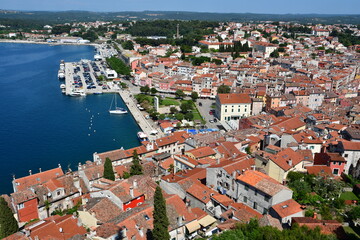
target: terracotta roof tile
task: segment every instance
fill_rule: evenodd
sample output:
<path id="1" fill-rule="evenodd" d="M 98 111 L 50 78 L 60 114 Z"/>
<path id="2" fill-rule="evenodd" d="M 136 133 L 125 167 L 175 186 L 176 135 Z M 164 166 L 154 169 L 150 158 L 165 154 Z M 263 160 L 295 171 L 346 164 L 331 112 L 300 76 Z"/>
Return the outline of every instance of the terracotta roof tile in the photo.
<path id="1" fill-rule="evenodd" d="M 284 218 L 300 212 L 302 212 L 301 205 L 294 200 L 293 199 L 289 199 L 289 200 L 283 202 L 272 206 L 272 209 L 282 218 Z"/>
<path id="2" fill-rule="evenodd" d="M 16 179 L 14 181 L 16 185 L 17 190 L 20 191 L 28 188 L 31 186 L 45 182 L 53 178 L 56 178 L 60 176 L 64 175 L 64 174 L 61 168 L 57 168 L 53 169 L 34 174 L 24 177 Z"/>

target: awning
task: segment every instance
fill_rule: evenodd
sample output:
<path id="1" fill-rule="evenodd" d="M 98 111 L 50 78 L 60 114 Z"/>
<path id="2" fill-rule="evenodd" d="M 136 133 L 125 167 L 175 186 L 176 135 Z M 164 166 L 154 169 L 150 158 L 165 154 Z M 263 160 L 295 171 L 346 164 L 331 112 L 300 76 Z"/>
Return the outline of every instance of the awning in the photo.
<path id="1" fill-rule="evenodd" d="M 185 225 L 189 233 L 192 233 L 201 228 L 200 227 L 200 226 L 198 221 L 196 220 L 193 221 Z"/>
<path id="2" fill-rule="evenodd" d="M 216 219 L 209 215 L 206 216 L 202 218 L 198 221 L 201 226 L 206 227 L 214 223 L 215 221 L 216 223 Z"/>

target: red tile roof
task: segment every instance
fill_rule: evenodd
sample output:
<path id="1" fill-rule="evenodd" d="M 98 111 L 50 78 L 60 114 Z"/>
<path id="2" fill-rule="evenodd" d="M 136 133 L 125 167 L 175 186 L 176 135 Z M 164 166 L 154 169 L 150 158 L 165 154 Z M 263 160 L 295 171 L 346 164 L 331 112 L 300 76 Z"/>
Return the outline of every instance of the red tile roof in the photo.
<path id="1" fill-rule="evenodd" d="M 35 174 L 30 175 L 25 177 L 19 178 L 14 180 L 17 190 L 20 191 L 28 188 L 31 186 L 38 184 L 43 183 L 50 180 L 51 179 L 56 178 L 60 176 L 64 175 L 64 174 L 61 168 L 57 168 L 53 169 Z"/>
<path id="2" fill-rule="evenodd" d="M 252 103 L 250 96 L 247 94 L 233 93 L 229 93 L 231 94 L 218 94 L 219 100 L 220 100 L 220 104 L 235 104 Z"/>
<path id="3" fill-rule="evenodd" d="M 284 186 L 279 183 L 274 179 L 267 175 L 258 171 L 248 170 L 247 170 L 236 179 L 256 188 L 265 193 L 271 196 L 275 195 L 279 192 L 283 190 L 287 190 L 291 191 L 290 189 Z"/>
<path id="4" fill-rule="evenodd" d="M 86 229 L 82 225 L 78 226 L 78 220 L 73 215 L 69 215 L 61 216 L 56 215 L 49 218 L 44 219 L 44 223 L 33 227 L 32 225 L 24 227 L 30 231 L 30 237 L 33 239 L 68 239 L 73 237 L 76 235 L 83 235 L 87 233 Z"/>
<path id="5" fill-rule="evenodd" d="M 282 218 L 284 218 L 300 212 L 302 212 L 301 205 L 294 200 L 293 199 L 289 199 L 289 200 L 283 202 L 272 206 L 272 209 Z"/>

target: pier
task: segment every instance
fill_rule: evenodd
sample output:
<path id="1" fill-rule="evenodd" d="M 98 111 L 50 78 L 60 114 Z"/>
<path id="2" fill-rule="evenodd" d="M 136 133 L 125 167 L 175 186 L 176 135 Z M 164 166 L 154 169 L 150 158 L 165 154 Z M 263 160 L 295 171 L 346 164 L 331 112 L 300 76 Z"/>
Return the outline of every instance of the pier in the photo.
<path id="1" fill-rule="evenodd" d="M 132 115 L 144 133 L 148 136 L 149 140 L 153 140 L 159 137 L 162 137 L 163 135 L 162 131 L 156 126 L 152 126 L 150 122 L 145 117 L 142 112 L 138 109 L 137 105 L 133 98 L 131 93 L 127 90 L 120 90 L 119 93 L 121 97 L 127 106 Z M 155 129 L 158 133 L 155 135 L 151 134 Z"/>

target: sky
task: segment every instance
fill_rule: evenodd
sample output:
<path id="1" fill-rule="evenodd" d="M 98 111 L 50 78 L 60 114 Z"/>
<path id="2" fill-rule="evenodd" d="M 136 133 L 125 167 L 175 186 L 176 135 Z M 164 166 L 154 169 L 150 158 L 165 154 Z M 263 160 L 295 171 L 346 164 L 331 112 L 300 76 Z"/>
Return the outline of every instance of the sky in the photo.
<path id="1" fill-rule="evenodd" d="M 39 10 L 52 11 L 79 10 L 105 12 L 130 11 L 142 11 L 146 10 L 161 11 L 189 11 L 200 12 L 239 13 L 260 13 L 283 14 L 291 13 L 294 14 L 314 13 L 325 14 L 360 14 L 360 0 L 269 0 L 203 0 L 0 0 L 0 9 L 13 10 L 19 10 L 34 11 Z"/>

